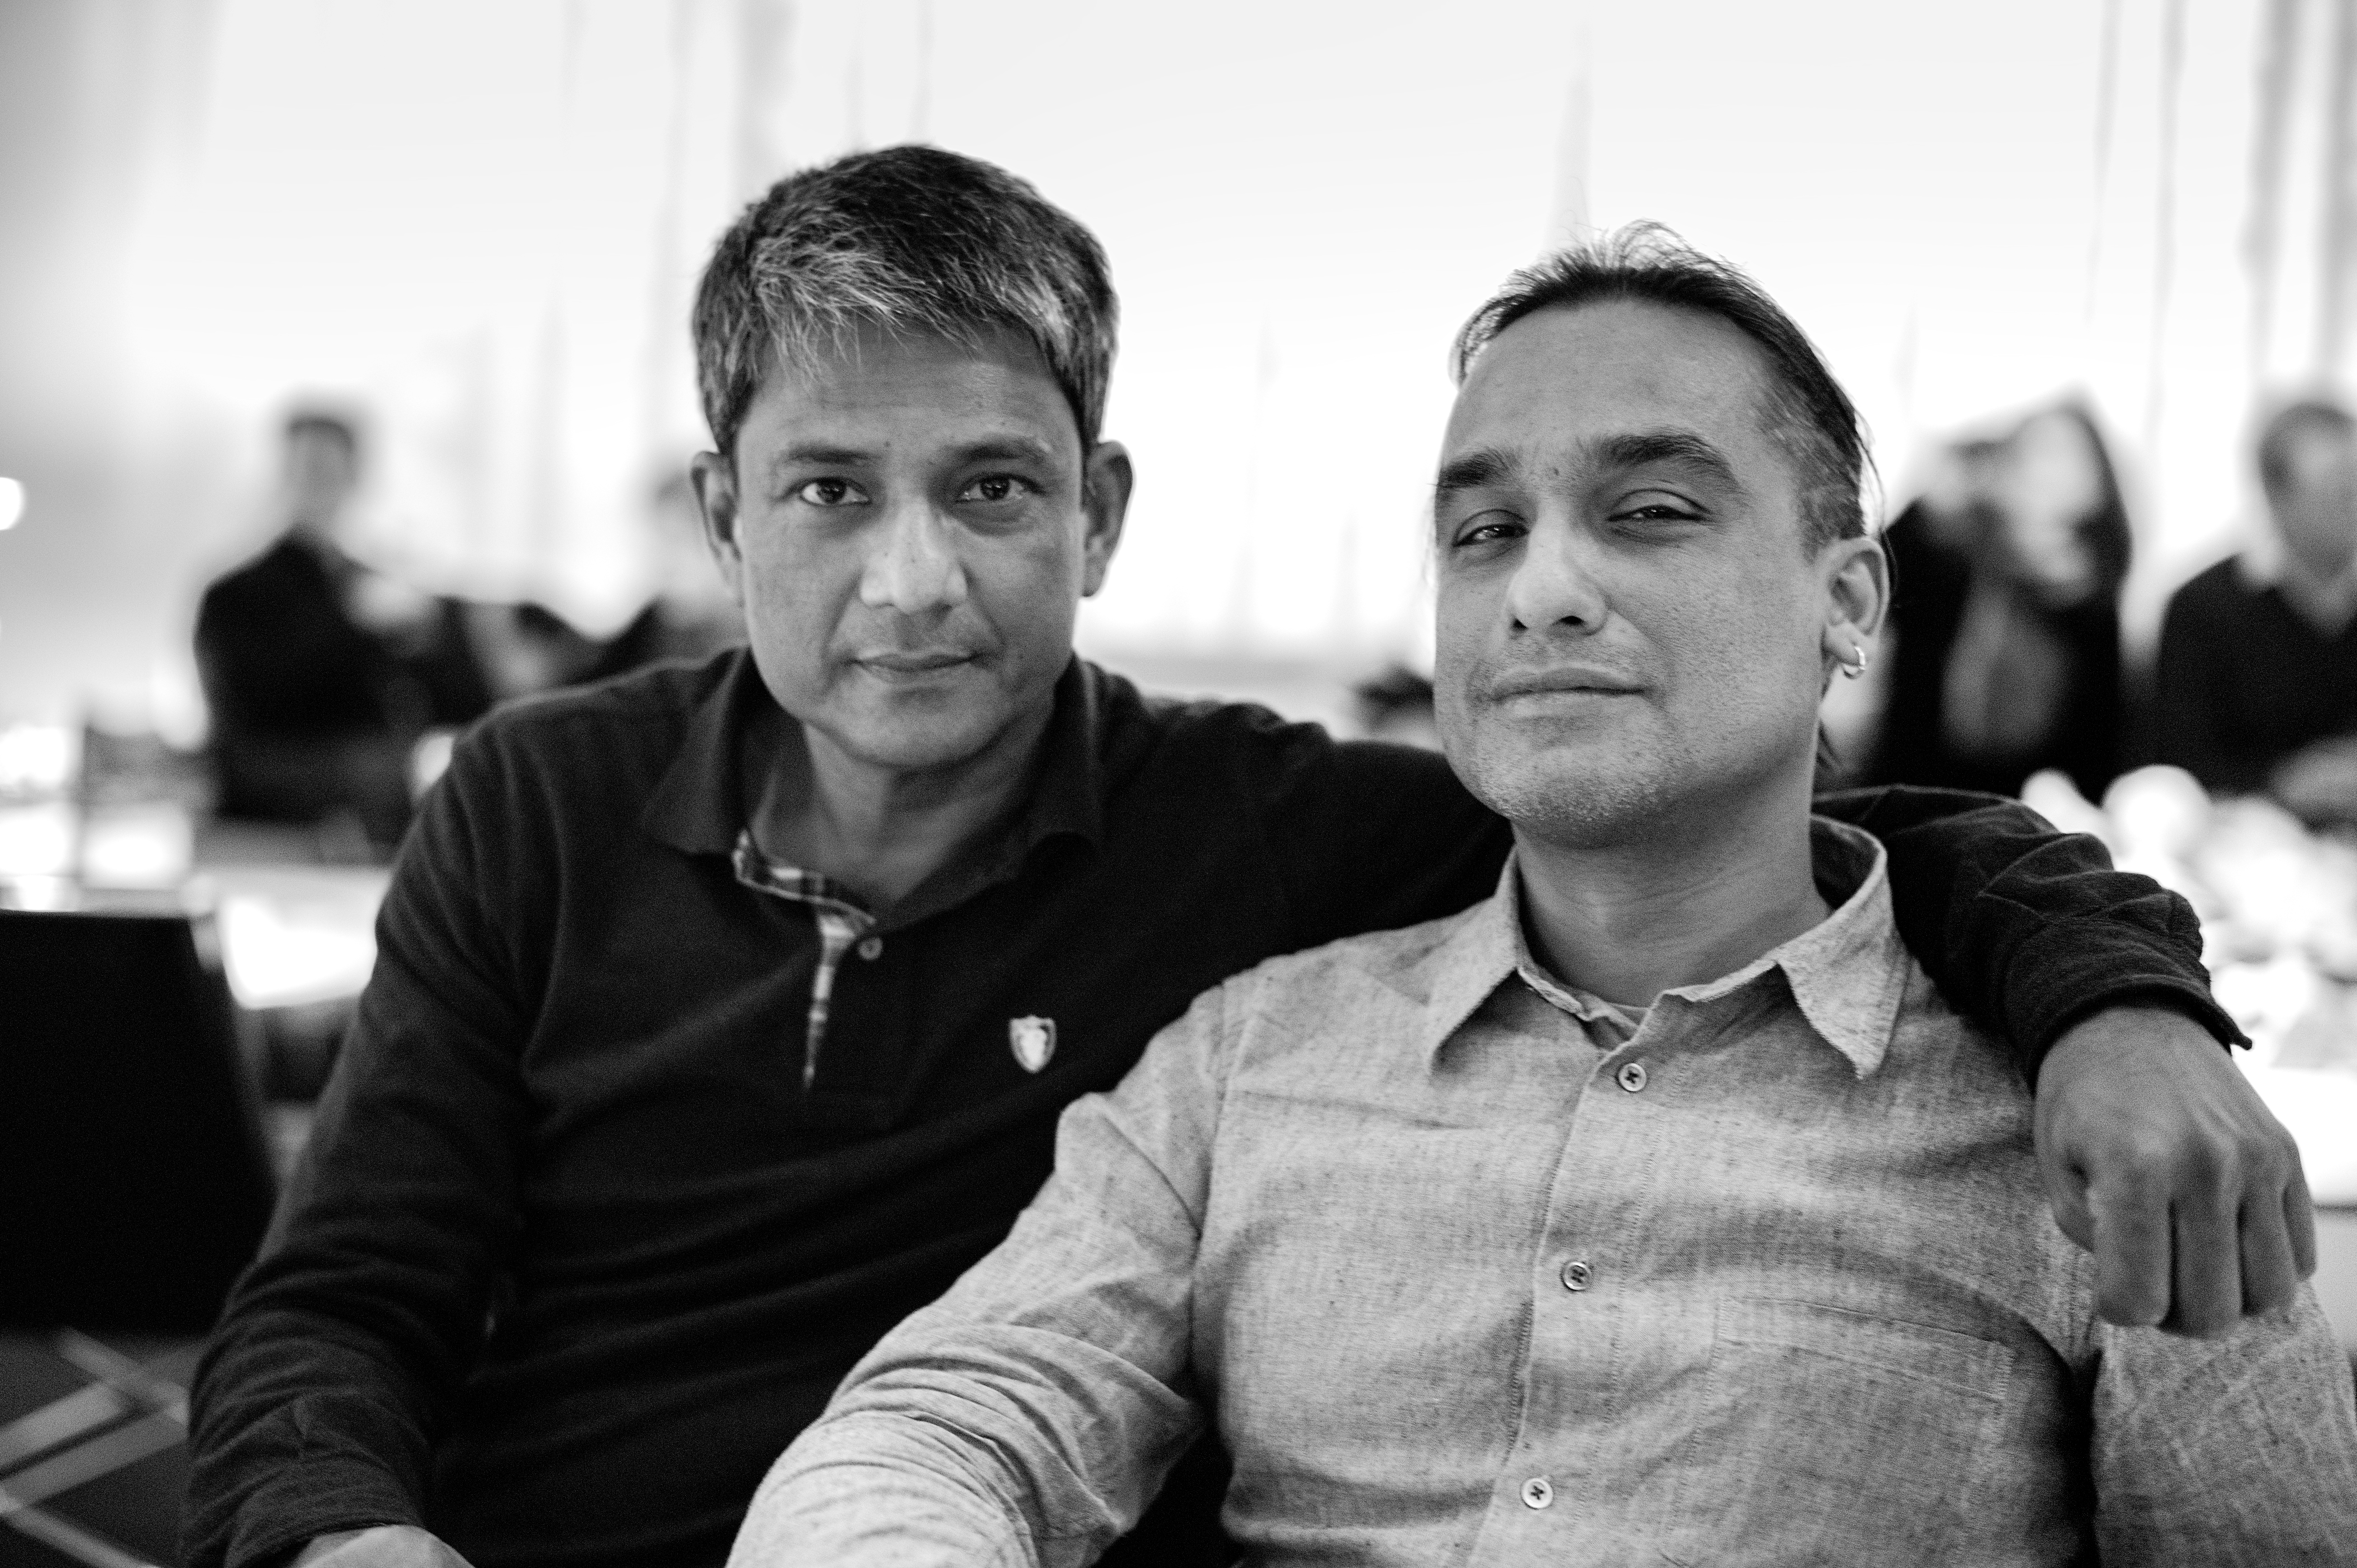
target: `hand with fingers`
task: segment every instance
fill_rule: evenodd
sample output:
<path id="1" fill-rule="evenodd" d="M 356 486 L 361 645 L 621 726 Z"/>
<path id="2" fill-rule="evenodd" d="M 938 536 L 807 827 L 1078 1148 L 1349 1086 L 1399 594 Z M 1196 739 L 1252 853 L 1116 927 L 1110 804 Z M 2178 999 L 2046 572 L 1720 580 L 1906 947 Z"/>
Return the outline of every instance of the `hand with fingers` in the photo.
<path id="1" fill-rule="evenodd" d="M 405 1525 L 385 1525 L 318 1536 L 310 1541 L 290 1563 L 289 1568 L 471 1568 L 463 1557 L 424 1529 Z"/>
<path id="2" fill-rule="evenodd" d="M 2183 1015 L 2163 1008 L 2121 1007 L 2093 1014 L 2058 1039 L 2040 1070 L 2034 1123 L 2039 1164 L 2061 1229 L 2096 1257 L 2098 1313 L 2111 1323 L 2198 1337 L 2222 1335 L 2244 1317 L 2284 1309 L 2315 1266 L 2314 1219 L 2298 1148 L 2216 1039 Z"/>

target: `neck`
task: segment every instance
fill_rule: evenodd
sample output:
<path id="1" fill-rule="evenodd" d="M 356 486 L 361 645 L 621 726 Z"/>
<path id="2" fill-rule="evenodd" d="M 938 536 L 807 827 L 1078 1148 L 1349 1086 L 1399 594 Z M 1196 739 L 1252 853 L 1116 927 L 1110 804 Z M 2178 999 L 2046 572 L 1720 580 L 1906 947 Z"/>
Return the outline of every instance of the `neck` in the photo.
<path id="1" fill-rule="evenodd" d="M 1519 824 L 1516 832 L 1524 931 L 1534 953 L 1558 979 L 1616 1004 L 1644 1008 L 1664 989 L 1706 983 L 1734 971 L 1825 919 L 1830 908 L 1815 887 L 1808 822 L 1808 770 L 1802 769 L 1797 792 L 1790 781 L 1693 803 L 1608 843 L 1550 842 Z"/>
<path id="2" fill-rule="evenodd" d="M 755 802 L 749 824 L 757 846 L 770 858 L 824 875 L 852 889 L 879 914 L 1018 813 L 1029 791 L 1053 704 L 1049 703 L 1014 723 L 980 753 L 953 764 L 924 769 L 900 768 L 859 759 L 818 730 L 797 725 L 779 709 L 766 708 L 748 738 L 746 797 Z"/>

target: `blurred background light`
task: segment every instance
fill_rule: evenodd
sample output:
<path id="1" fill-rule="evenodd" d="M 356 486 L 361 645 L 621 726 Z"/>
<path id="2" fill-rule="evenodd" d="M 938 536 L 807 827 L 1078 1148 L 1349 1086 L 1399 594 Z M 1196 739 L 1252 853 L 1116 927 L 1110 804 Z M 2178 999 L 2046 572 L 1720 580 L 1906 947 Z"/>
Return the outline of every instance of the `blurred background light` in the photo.
<path id="1" fill-rule="evenodd" d="M 358 993 L 374 961 L 373 916 L 386 882 L 382 874 L 348 868 L 329 870 L 283 867 L 215 874 L 213 886 L 225 976 L 238 1004 L 250 1009 L 299 1006 Z"/>
<path id="2" fill-rule="evenodd" d="M 26 503 L 26 491 L 22 482 L 11 478 L 0 477 L 0 532 L 4 532 L 16 526 L 24 514 Z"/>

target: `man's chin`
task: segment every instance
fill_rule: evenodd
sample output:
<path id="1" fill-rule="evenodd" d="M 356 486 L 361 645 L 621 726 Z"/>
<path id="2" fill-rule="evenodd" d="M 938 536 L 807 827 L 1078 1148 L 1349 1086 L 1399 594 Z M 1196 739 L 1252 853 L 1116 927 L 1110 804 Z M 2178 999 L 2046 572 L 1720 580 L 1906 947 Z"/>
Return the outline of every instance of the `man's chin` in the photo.
<path id="1" fill-rule="evenodd" d="M 831 712 L 824 728 L 844 752 L 869 766 L 902 772 L 922 772 L 954 768 L 985 753 L 1016 723 L 1017 715 L 997 693 L 961 692 L 934 688 L 866 694 Z"/>
<path id="2" fill-rule="evenodd" d="M 1570 844 L 1604 844 L 1652 828 L 1675 802 L 1674 772 L 1663 767 L 1660 758 L 1631 754 L 1630 748 L 1593 744 L 1563 746 L 1479 758 L 1471 768 L 1459 765 L 1458 771 L 1478 798 L 1521 830 L 1550 842 Z"/>

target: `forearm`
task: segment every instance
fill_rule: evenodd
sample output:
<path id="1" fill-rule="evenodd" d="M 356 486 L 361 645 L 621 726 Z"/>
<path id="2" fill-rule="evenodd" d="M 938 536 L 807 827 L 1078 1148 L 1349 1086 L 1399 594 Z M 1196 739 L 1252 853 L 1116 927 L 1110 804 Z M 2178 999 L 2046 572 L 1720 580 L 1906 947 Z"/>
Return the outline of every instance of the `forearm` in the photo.
<path id="1" fill-rule="evenodd" d="M 946 1428 L 879 1412 L 832 1421 L 813 1428 L 780 1455 L 759 1488 L 729 1557 L 730 1568 L 791 1568 L 799 1564 L 823 1564 L 830 1568 L 1040 1568 L 1045 1561 L 1031 1543 L 1019 1509 L 998 1494 L 965 1436 Z"/>
<path id="2" fill-rule="evenodd" d="M 1203 1429 L 1200 1408 L 1170 1380 L 1169 1354 L 1139 1353 L 1142 1343 L 1170 1344 L 1168 1322 L 1122 1323 L 1119 1301 L 1129 1294 L 1041 1289 L 1038 1282 L 1072 1276 L 1072 1219 L 1033 1211 L 1003 1247 L 971 1271 L 943 1299 L 904 1321 L 854 1369 L 824 1414 L 789 1446 L 761 1487 L 731 1561 L 752 1568 L 984 1562 L 1081 1568 L 1138 1522 L 1170 1468 Z"/>
<path id="3" fill-rule="evenodd" d="M 431 1397 L 374 1336 L 347 1320 L 316 1311 L 267 1308 L 231 1313 L 208 1348 L 192 1390 L 183 1553 L 191 1568 L 238 1568 L 276 1561 L 317 1534 L 367 1525 L 422 1521 L 432 1417 Z"/>
<path id="4" fill-rule="evenodd" d="M 2135 1329 L 2100 1328 L 2101 1360 L 2093 1400 L 2089 1475 L 2095 1491 L 2097 1541 L 2104 1562 L 2193 1565 L 2345 1563 L 2357 1552 L 2357 1411 L 2352 1408 L 2348 1362 L 2310 1291 L 2303 1285 L 2287 1312 L 2245 1320 L 2222 1339 L 2191 1341 Z"/>

